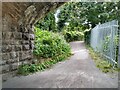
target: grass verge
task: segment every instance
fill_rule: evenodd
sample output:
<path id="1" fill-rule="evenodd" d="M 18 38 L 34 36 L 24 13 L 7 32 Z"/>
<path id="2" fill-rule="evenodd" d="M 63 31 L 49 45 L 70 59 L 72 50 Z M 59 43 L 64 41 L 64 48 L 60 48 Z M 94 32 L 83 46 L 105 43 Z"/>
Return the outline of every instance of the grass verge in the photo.
<path id="1" fill-rule="evenodd" d="M 68 55 L 60 55 L 53 58 L 45 59 L 44 62 L 40 63 L 32 64 L 26 64 L 19 66 L 18 70 L 18 74 L 21 75 L 28 75 L 32 73 L 38 72 L 39 71 L 43 71 L 48 68 L 49 68 L 58 62 L 63 61 L 72 55 L 70 54 L 66 54 Z"/>
<path id="2" fill-rule="evenodd" d="M 108 73 L 113 73 L 119 71 L 120 69 L 117 68 L 117 66 L 113 67 L 113 65 L 99 53 L 94 51 L 90 46 L 85 46 L 88 48 L 89 52 L 89 53 L 94 61 L 96 65 L 102 72 L 106 73 L 110 72 Z"/>

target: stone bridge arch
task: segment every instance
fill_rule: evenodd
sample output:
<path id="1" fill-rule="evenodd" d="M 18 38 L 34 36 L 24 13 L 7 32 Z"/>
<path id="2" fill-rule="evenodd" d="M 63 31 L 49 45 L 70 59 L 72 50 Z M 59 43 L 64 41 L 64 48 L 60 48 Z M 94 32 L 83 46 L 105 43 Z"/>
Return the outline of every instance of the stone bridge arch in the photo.
<path id="1" fill-rule="evenodd" d="M 5 79 L 12 77 L 10 76 L 14 76 L 19 65 L 20 65 L 23 63 L 29 63 L 32 61 L 33 55 L 32 57 L 32 53 L 34 46 L 34 37 L 35 39 L 34 33 L 33 26 L 36 22 L 39 19 L 43 17 L 47 13 L 53 9 L 57 8 L 58 7 L 64 3 L 64 2 L 28 2 L 3 2 L 2 5 L 2 48 L 1 50 L 2 60 L 0 64 L 0 67 L 2 67 L 3 80 L 7 80 Z"/>

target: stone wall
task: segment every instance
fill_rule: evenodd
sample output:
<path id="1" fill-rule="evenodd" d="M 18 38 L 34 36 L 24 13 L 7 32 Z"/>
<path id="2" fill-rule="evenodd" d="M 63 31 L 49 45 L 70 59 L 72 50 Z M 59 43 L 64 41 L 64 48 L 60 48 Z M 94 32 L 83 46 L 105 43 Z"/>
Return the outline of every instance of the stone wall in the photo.
<path id="1" fill-rule="evenodd" d="M 36 22 L 41 18 L 48 12 L 58 7 L 64 3 L 62 2 L 41 2 L 37 3 L 29 2 L 3 2 L 2 5 L 2 47 L 0 55 L 2 56 L 2 60 L 0 63 L 0 67 L 2 67 L 3 80 L 5 80 L 11 77 L 12 76 L 16 75 L 16 71 L 17 71 L 19 65 L 27 63 L 31 63 L 33 56 L 32 51 L 33 53 L 34 44 L 34 40 L 35 36 L 34 35 L 34 31 L 33 27 L 35 23 Z"/>

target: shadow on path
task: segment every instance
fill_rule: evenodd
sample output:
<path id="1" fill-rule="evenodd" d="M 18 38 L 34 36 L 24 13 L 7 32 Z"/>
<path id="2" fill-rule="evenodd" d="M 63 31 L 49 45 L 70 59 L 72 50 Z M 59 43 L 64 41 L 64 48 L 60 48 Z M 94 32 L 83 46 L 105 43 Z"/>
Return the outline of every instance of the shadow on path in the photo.
<path id="1" fill-rule="evenodd" d="M 3 83 L 3 88 L 117 88 L 118 86 L 118 76 L 114 77 L 110 77 L 110 76 L 104 73 L 103 73 L 97 68 L 96 67 L 88 52 L 88 50 L 86 49 L 83 41 L 78 41 L 74 42 L 71 42 L 70 44 L 72 49 L 72 53 L 74 53 L 74 55 L 69 58 L 70 59 L 59 63 L 58 63 L 55 65 L 50 69 L 48 69 L 42 72 L 38 72 L 34 74 L 26 76 L 16 77 L 13 78 Z"/>

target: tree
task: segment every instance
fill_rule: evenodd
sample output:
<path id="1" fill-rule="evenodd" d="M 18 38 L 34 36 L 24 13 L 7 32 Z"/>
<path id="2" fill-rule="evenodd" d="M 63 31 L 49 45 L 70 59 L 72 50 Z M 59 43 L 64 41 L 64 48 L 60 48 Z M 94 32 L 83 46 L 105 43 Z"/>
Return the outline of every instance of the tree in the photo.
<path id="1" fill-rule="evenodd" d="M 85 28 L 90 28 L 90 24 L 92 28 L 96 26 L 99 23 L 104 23 L 110 21 L 114 19 L 117 19 L 117 15 L 116 15 L 118 12 L 118 8 L 117 10 L 118 3 L 116 2 L 69 2 L 67 3 L 61 7 L 60 8 L 60 12 L 58 16 L 59 19 L 58 24 L 58 29 L 62 30 L 62 29 L 65 25 L 66 21 L 67 22 L 73 27 L 75 26 L 75 27 L 80 25 Z"/>
<path id="2" fill-rule="evenodd" d="M 40 28 L 42 30 L 55 31 L 56 30 L 56 26 L 55 19 L 54 12 L 51 12 L 49 13 L 41 20 L 37 22 L 35 26 L 38 28 Z"/>

